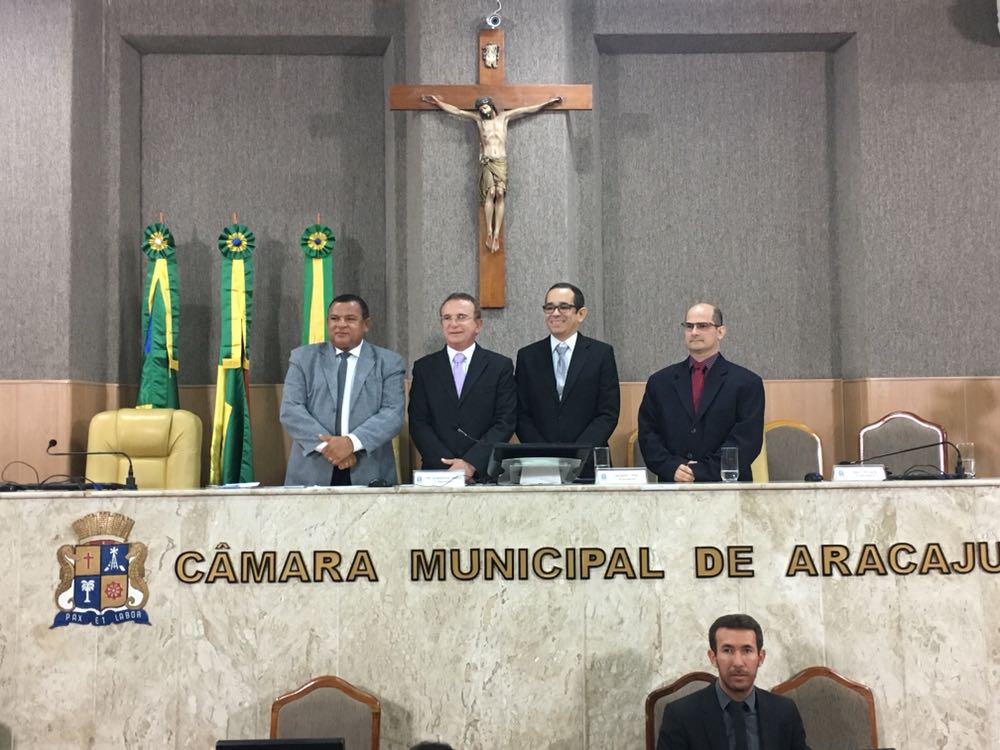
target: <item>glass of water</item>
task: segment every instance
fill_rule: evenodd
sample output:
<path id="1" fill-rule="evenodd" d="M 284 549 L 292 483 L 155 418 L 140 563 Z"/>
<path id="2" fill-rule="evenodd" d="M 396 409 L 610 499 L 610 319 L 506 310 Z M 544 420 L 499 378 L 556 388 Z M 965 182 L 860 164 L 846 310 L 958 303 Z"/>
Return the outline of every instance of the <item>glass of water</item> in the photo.
<path id="1" fill-rule="evenodd" d="M 960 452 L 964 468 L 965 478 L 975 478 L 976 472 L 975 443 L 971 442 L 962 442 L 957 444 L 958 451 Z"/>
<path id="2" fill-rule="evenodd" d="M 721 449 L 721 478 L 723 482 L 734 482 L 739 480 L 739 459 L 738 448 L 735 446 L 723 446 Z"/>

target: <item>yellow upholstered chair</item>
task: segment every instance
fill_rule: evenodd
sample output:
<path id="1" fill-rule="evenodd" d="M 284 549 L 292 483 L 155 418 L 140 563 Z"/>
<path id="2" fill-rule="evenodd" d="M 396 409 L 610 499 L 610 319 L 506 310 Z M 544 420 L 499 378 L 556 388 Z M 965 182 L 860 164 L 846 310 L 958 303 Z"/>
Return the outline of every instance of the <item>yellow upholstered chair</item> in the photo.
<path id="1" fill-rule="evenodd" d="M 792 420 L 776 420 L 765 424 L 765 438 L 770 450 L 767 456 L 769 481 L 803 481 L 807 473 L 822 473 L 823 467 L 822 443 L 818 434 L 806 425 Z"/>
<path id="2" fill-rule="evenodd" d="M 98 413 L 91 419 L 88 436 L 88 451 L 120 451 L 129 455 L 133 463 L 137 487 L 141 489 L 181 489 L 200 487 L 202 431 L 201 420 L 189 411 L 170 409 L 140 409 L 126 408 Z M 99 483 L 124 482 L 128 467 L 128 461 L 119 455 L 87 456 L 86 475 L 88 480 Z"/>
<path id="3" fill-rule="evenodd" d="M 627 445 L 626 463 L 628 467 L 641 467 L 645 464 L 638 441 L 638 429 L 630 434 Z M 755 482 L 769 482 L 768 473 L 766 439 L 762 443 L 761 452 L 751 465 L 753 476 Z M 648 476 L 654 476 L 651 472 Z"/>
<path id="4" fill-rule="evenodd" d="M 379 699 L 374 695 L 338 677 L 328 675 L 314 678 L 294 691 L 282 695 L 272 703 L 270 735 L 271 739 L 343 737 L 347 748 L 361 750 L 378 750 L 380 741 L 380 729 L 381 711 Z"/>
<path id="5" fill-rule="evenodd" d="M 811 750 L 841 750 L 845 748 L 878 748 L 875 702 L 871 689 L 840 675 L 826 666 L 811 666 L 773 688 L 773 692 L 784 695 L 794 700 L 802 717 Z"/>
<path id="6" fill-rule="evenodd" d="M 645 741 L 645 750 L 655 750 L 656 741 L 661 727 L 664 709 L 666 705 L 678 699 L 695 692 L 715 682 L 716 676 L 706 672 L 699 671 L 686 674 L 668 685 L 656 689 L 649 693 L 645 702 L 645 718 L 646 722 Z"/>

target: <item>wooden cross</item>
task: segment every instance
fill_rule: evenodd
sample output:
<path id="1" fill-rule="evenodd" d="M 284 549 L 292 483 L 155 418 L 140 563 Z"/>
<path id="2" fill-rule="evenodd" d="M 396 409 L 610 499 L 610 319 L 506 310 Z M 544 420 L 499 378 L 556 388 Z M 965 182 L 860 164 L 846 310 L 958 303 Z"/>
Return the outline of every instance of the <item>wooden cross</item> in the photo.
<path id="1" fill-rule="evenodd" d="M 498 29 L 480 29 L 479 34 L 479 85 L 392 85 L 389 92 L 390 110 L 437 110 L 436 105 L 421 100 L 424 95 L 434 95 L 463 109 L 474 111 L 474 101 L 480 97 L 490 97 L 503 110 L 532 105 L 551 97 L 559 96 L 563 100 L 542 110 L 592 110 L 592 86 L 585 84 L 532 84 L 508 85 L 505 81 L 505 61 L 504 32 Z M 503 308 L 505 304 L 505 246 L 503 228 L 499 237 L 499 249 L 493 250 L 487 245 L 487 230 L 484 212 L 480 207 L 479 223 L 480 303 L 483 308 Z M 486 63 L 495 51 L 495 58 Z"/>

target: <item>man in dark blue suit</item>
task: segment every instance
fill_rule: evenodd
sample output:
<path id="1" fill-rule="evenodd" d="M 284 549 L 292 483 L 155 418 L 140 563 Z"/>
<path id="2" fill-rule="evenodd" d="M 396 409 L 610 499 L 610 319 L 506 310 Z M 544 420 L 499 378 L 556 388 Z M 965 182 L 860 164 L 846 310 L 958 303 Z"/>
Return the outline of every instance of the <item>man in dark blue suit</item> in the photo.
<path id="1" fill-rule="evenodd" d="M 688 310 L 683 326 L 689 358 L 655 373 L 648 380 L 638 415 L 638 441 L 647 467 L 665 482 L 720 481 L 720 449 L 724 446 L 736 446 L 739 454 L 739 479 L 752 482 L 751 465 L 762 449 L 765 399 L 762 380 L 758 375 L 725 359 L 720 352 L 720 344 L 726 333 L 721 311 L 715 305 L 699 303 Z"/>
<path id="2" fill-rule="evenodd" d="M 762 628 L 754 618 L 743 613 L 720 616 L 709 629 L 709 659 L 718 672 L 718 679 L 713 685 L 668 704 L 664 711 L 656 748 L 660 750 L 808 750 L 803 723 L 795 703 L 789 699 L 755 687 L 756 674 L 765 657 Z"/>
<path id="3" fill-rule="evenodd" d="M 582 291 L 570 283 L 562 282 L 551 286 L 546 295 L 543 310 L 550 336 L 523 348 L 517 354 L 516 376 L 518 401 L 517 434 L 521 443 L 575 443 L 605 447 L 618 422 L 620 406 L 620 390 L 614 351 L 610 345 L 580 334 L 578 330 L 588 313 Z M 582 476 L 593 475 L 592 457 Z"/>
<path id="4" fill-rule="evenodd" d="M 438 311 L 446 347 L 414 362 L 408 415 L 410 436 L 420 454 L 423 469 L 462 469 L 468 482 L 485 478 L 493 443 L 508 441 L 514 432 L 516 413 L 516 390 L 513 375 L 513 364 L 509 358 L 479 346 L 475 341 L 484 324 L 477 299 L 465 293 L 455 293 L 448 296 Z"/>

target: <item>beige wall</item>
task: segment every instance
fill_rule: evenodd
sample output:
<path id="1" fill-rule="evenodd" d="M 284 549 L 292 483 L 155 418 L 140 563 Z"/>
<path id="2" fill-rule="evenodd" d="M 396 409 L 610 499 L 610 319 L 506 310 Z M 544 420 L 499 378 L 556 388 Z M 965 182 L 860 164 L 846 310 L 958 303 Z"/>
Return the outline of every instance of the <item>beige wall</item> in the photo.
<path id="1" fill-rule="evenodd" d="M 824 452 L 824 473 L 828 475 L 834 462 L 857 457 L 857 430 L 893 410 L 909 410 L 944 426 L 951 441 L 975 441 L 979 476 L 995 476 L 1000 469 L 1000 378 L 884 378 L 853 380 L 826 379 L 766 381 L 766 420 L 791 419 L 808 424 L 822 437 Z M 96 412 L 133 404 L 135 387 L 67 381 L 0 381 L 0 407 L 6 418 L 0 426 L 0 454 L 4 466 L 15 460 L 35 466 L 41 478 L 58 473 L 82 474 L 84 460 L 55 458 L 44 455 L 48 438 L 57 438 L 60 450 L 85 450 L 88 421 Z M 290 444 L 278 420 L 281 385 L 257 385 L 251 387 L 255 464 L 258 481 L 265 485 L 281 485 Z M 610 441 L 614 464 L 625 465 L 628 439 L 637 426 L 637 414 L 645 383 L 622 383 L 622 406 L 619 424 Z M 214 386 L 191 386 L 180 388 L 181 404 L 203 419 L 204 436 L 202 477 L 207 480 Z M 3 479 L 24 482 L 35 481 L 33 472 L 19 463 L 6 469 Z M 404 479 L 410 475 L 411 454 L 406 424 L 401 439 Z"/>

